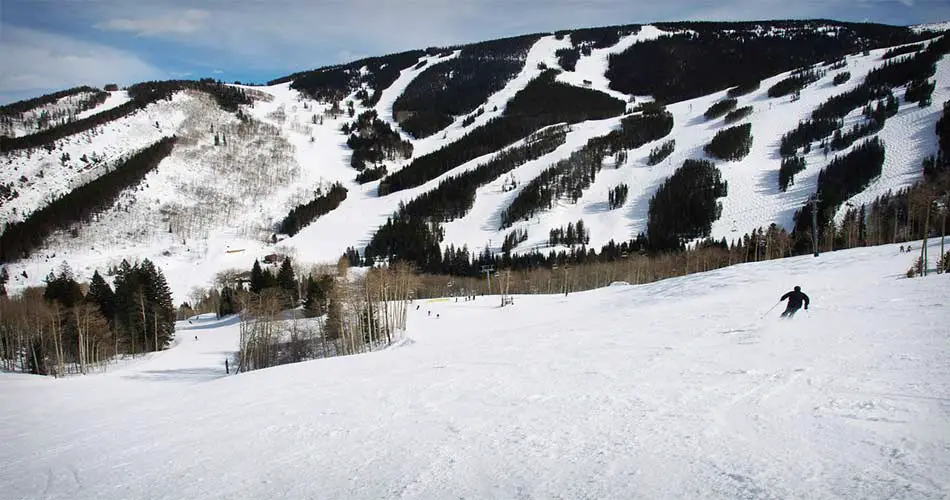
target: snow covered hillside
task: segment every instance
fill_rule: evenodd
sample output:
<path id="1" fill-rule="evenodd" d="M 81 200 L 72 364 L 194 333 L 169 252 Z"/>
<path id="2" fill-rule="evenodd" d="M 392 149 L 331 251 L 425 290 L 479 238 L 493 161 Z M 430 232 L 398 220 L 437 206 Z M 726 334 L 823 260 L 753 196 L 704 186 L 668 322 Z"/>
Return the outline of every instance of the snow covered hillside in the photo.
<path id="1" fill-rule="evenodd" d="M 914 257 L 890 245 L 744 265 L 638 286 L 620 285 L 571 295 L 519 296 L 512 307 L 498 308 L 498 297 L 479 297 L 475 302 L 421 301 L 410 313 L 406 342 L 387 351 L 303 363 L 225 377 L 223 360 L 237 349 L 239 326 L 231 319 L 180 323 L 175 347 L 106 374 L 62 379 L 0 374 L 0 442 L 0 491 L 9 499 L 482 498 L 945 498 L 950 496 L 950 291 L 945 274 L 910 280 L 902 277 Z M 800 284 L 812 302 L 789 322 L 778 321 L 779 307 L 763 315 L 791 286 Z"/>
<path id="2" fill-rule="evenodd" d="M 215 106 L 208 96 L 188 90 L 97 128 L 57 141 L 57 148 L 14 151 L 1 157 L 0 187 L 17 196 L 0 200 L 0 217 L 6 222 L 20 221 L 56 198 L 106 172 L 117 160 L 169 134 L 180 136 L 173 152 L 135 188 L 124 193 L 112 208 L 90 221 L 49 237 L 44 248 L 27 258 L 7 264 L 11 290 L 40 284 L 43 277 L 66 260 L 82 280 L 125 259 L 151 259 L 164 271 L 178 304 L 196 287 L 209 287 L 218 273 L 229 269 L 249 270 L 254 260 L 276 252 L 303 263 L 336 261 L 349 246 L 362 251 L 378 228 L 402 205 L 436 188 L 442 180 L 474 169 L 497 156 L 501 149 L 466 161 L 416 187 L 378 196 L 379 181 L 357 184 L 344 128 L 370 108 L 414 148 L 410 159 L 386 159 L 382 163 L 392 174 L 424 155 L 454 143 L 505 112 L 507 103 L 547 68 L 559 68 L 559 54 L 572 45 L 571 34 L 542 36 L 527 51 L 522 69 L 485 99 L 479 114 L 461 115 L 439 132 L 417 140 L 401 129 L 393 115 L 394 102 L 424 70 L 459 58 L 460 50 L 427 54 L 400 72 L 371 106 L 354 91 L 338 102 L 318 102 L 291 88 L 291 82 L 261 87 L 244 87 L 256 100 L 240 109 L 244 120 Z M 706 120 L 703 112 L 726 96 L 726 90 L 667 105 L 675 121 L 670 135 L 630 151 L 626 159 L 603 169 L 575 203 L 562 199 L 528 219 L 501 230 L 499 217 L 532 179 L 584 146 L 588 140 L 620 127 L 622 116 L 573 124 L 564 145 L 478 188 L 472 208 L 463 216 L 444 224 L 444 244 L 499 253 L 507 232 L 527 230 L 528 238 L 513 251 L 549 250 L 549 232 L 582 219 L 590 234 L 589 248 L 626 241 L 647 230 L 648 203 L 661 185 L 688 159 L 708 157 L 702 148 L 727 125 L 722 118 Z M 816 191 L 819 172 L 835 158 L 816 147 L 804 156 L 807 165 L 785 193 L 778 186 L 779 140 L 828 98 L 856 88 L 870 71 L 883 64 L 884 48 L 847 56 L 843 65 L 803 88 L 798 96 L 768 97 L 768 87 L 790 76 L 787 72 L 764 79 L 757 90 L 738 97 L 737 107 L 751 106 L 751 113 L 734 124 L 751 124 L 752 150 L 739 161 L 714 161 L 728 187 L 719 219 L 712 224 L 711 237 L 732 239 L 774 222 L 791 231 L 794 214 Z M 922 178 L 921 159 L 936 152 L 938 138 L 932 131 L 950 94 L 950 58 L 938 62 L 931 106 L 923 107 L 903 101 L 903 89 L 894 89 L 901 106 L 876 134 L 887 147 L 883 173 L 849 203 L 866 203 L 887 192 L 911 185 Z M 626 115 L 653 96 L 628 94 L 612 89 L 607 74 L 611 57 L 641 42 L 658 39 L 675 32 L 645 25 L 607 46 L 579 55 L 573 70 L 559 73 L 556 81 L 601 92 L 628 102 Z M 292 237 L 275 242 L 275 228 L 292 209 L 310 201 L 334 182 L 347 188 L 346 200 Z M 649 166 L 646 159 L 654 146 L 675 139 L 675 152 L 659 164 Z M 630 192 L 619 208 L 608 209 L 609 192 L 623 183 Z M 115 107 L 129 99 L 124 92 L 114 92 L 91 113 Z M 845 129 L 862 120 L 860 107 L 844 118 Z M 832 79 L 847 70 L 849 80 L 836 86 Z"/>

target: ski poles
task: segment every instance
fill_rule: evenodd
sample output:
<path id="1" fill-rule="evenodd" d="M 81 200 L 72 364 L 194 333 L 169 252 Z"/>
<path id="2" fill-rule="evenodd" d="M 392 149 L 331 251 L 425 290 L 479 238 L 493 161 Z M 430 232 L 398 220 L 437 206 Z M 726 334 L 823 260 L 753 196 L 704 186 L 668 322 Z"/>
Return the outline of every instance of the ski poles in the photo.
<path id="1" fill-rule="evenodd" d="M 766 315 L 770 312 L 783 301 L 780 300 L 774 304 L 767 312 L 762 315 L 760 319 L 764 319 Z"/>

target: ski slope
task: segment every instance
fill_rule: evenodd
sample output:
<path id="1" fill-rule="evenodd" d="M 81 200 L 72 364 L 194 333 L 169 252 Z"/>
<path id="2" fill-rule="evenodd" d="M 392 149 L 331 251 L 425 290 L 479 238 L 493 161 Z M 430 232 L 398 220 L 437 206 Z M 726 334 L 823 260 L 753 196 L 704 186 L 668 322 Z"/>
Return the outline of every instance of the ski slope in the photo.
<path id="1" fill-rule="evenodd" d="M 266 87 L 244 87 L 263 97 L 242 111 L 264 125 L 238 141 L 236 117 L 219 110 L 208 110 L 207 100 L 188 92 L 87 133 L 66 138 L 52 153 L 43 149 L 6 155 L 0 183 L 16 188 L 17 197 L 0 203 L 0 220 L 18 221 L 60 195 L 100 175 L 119 157 L 173 133 L 189 137 L 138 187 L 125 194 L 112 209 L 76 232 L 62 231 L 49 239 L 48 246 L 28 258 L 8 265 L 10 291 L 40 285 L 43 277 L 67 260 L 82 280 L 124 259 L 152 259 L 167 276 L 177 304 L 183 302 L 193 288 L 211 286 L 217 274 L 227 270 L 247 271 L 255 260 L 273 252 L 291 256 L 300 265 L 335 262 L 350 245 L 362 251 L 375 232 L 401 205 L 436 187 L 445 178 L 466 172 L 491 159 L 497 151 L 471 160 L 418 187 L 378 197 L 378 181 L 357 185 L 342 127 L 367 109 L 352 94 L 337 104 L 345 111 L 347 101 L 354 101 L 354 117 L 327 114 L 332 104 L 316 102 L 290 88 L 290 82 Z M 444 247 L 492 248 L 497 253 L 508 231 L 527 229 L 528 239 L 513 251 L 548 250 L 549 231 L 582 219 L 590 232 L 589 248 L 598 249 L 610 241 L 624 242 L 647 230 L 648 203 L 660 185 L 689 158 L 706 158 L 703 148 L 726 125 L 723 119 L 705 120 L 703 112 L 727 93 L 719 92 L 666 106 L 675 118 L 670 136 L 630 151 L 626 162 L 617 166 L 611 157 L 576 204 L 561 200 L 531 219 L 500 230 L 500 215 L 524 186 L 546 169 L 582 147 L 587 140 L 619 126 L 619 118 L 573 124 L 566 145 L 478 189 L 472 211 L 445 225 Z M 713 160 L 729 187 L 720 218 L 711 225 L 711 237 L 732 240 L 773 222 L 791 231 L 795 212 L 816 192 L 818 173 L 835 158 L 814 147 L 806 157 L 806 166 L 786 192 L 778 191 L 779 139 L 828 98 L 858 86 L 870 70 L 883 64 L 885 48 L 847 57 L 847 67 L 827 74 L 802 90 L 800 99 L 766 97 L 768 88 L 789 73 L 764 79 L 759 90 L 738 98 L 738 107 L 753 106 L 753 114 L 735 124 L 752 123 L 753 144 L 749 155 L 738 161 Z M 894 89 L 901 107 L 877 135 L 886 143 L 886 156 L 882 175 L 849 202 L 856 205 L 918 182 L 922 177 L 921 160 L 937 151 L 934 127 L 950 94 L 950 57 L 938 62 L 932 105 L 924 108 L 903 102 L 903 89 Z M 420 156 L 443 147 L 504 112 L 507 102 L 545 68 L 557 67 L 556 50 L 570 46 L 569 37 L 542 36 L 528 51 L 523 69 L 483 103 L 484 113 L 466 128 L 460 115 L 444 130 L 413 142 L 413 158 L 385 161 L 390 173 L 398 170 Z M 605 74 L 610 54 L 621 52 L 635 43 L 669 34 L 649 25 L 609 46 L 579 58 L 575 71 L 558 74 L 559 81 L 600 90 L 639 103 L 651 96 L 627 96 L 609 89 Z M 271 239 L 278 223 L 294 206 L 311 201 L 319 190 L 339 181 L 349 192 L 340 207 L 319 218 L 296 234 L 275 244 Z M 444 57 L 425 56 L 426 66 L 404 69 L 374 107 L 381 119 L 392 125 L 392 104 L 417 75 L 460 54 L 456 51 Z M 646 162 L 650 150 L 669 138 L 676 140 L 676 150 L 666 161 L 650 167 Z M 628 199 L 620 208 L 608 210 L 608 192 L 621 183 L 629 187 Z M 227 146 L 213 146 L 213 129 L 234 128 Z M 851 80 L 835 87 L 831 81 L 839 71 L 850 71 Z M 99 109 L 119 103 L 126 95 L 114 92 Z M 519 188 L 505 192 L 500 187 L 513 175 Z M 845 119 L 845 129 L 860 119 L 858 109 Z M 94 154 L 104 161 L 87 163 L 80 158 Z"/>
<path id="2" fill-rule="evenodd" d="M 902 276 L 914 258 L 891 245 L 743 265 L 639 286 L 621 285 L 564 296 L 519 296 L 512 307 L 499 308 L 497 295 L 470 302 L 422 301 L 410 313 L 406 341 L 399 347 L 370 354 L 314 361 L 226 377 L 222 361 L 236 349 L 239 325 L 230 319 L 180 323 L 175 347 L 107 374 L 57 380 L 0 373 L 0 489 L 5 499 L 57 499 L 462 498 L 810 498 L 947 498 L 950 494 L 950 291 L 945 274 L 910 280 Z M 811 307 L 788 322 L 778 321 L 779 307 L 762 317 L 780 295 L 797 283 L 811 296 Z"/>

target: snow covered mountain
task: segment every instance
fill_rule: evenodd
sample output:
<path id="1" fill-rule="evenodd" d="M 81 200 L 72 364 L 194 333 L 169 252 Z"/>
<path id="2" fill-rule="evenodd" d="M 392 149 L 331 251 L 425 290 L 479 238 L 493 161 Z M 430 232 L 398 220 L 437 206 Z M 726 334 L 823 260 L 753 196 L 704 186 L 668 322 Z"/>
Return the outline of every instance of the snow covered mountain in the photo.
<path id="1" fill-rule="evenodd" d="M 156 99 L 139 88 L 100 94 L 80 92 L 22 110 L 6 110 L 0 176 L 0 216 L 7 232 L 62 197 L 118 169 L 138 152 L 164 138 L 175 137 L 170 153 L 100 209 L 86 209 L 65 224 L 45 223 L 37 244 L 6 243 L 3 257 L 14 288 L 38 284 L 48 272 L 66 260 L 82 278 L 127 259 L 150 259 L 163 269 L 178 303 L 196 286 L 209 286 L 221 270 L 249 270 L 254 260 L 275 252 L 302 262 L 333 262 L 352 246 L 362 253 L 393 214 L 423 195 L 454 200 L 469 197 L 438 190 L 440 184 L 467 173 L 480 178 L 464 187 L 473 200 L 450 215 L 427 213 L 439 226 L 442 245 L 501 254 L 507 235 L 521 235 L 511 254 L 567 248 L 564 243 L 551 244 L 551 233 L 583 219 L 589 248 L 627 241 L 648 230 L 650 201 L 664 183 L 690 159 L 711 159 L 727 189 L 707 230 L 691 236 L 730 240 L 773 223 L 792 231 L 795 215 L 818 190 L 819 172 L 873 136 L 887 146 L 880 174 L 832 207 L 839 221 L 847 204 L 858 205 L 922 179 L 922 160 L 938 151 L 934 127 L 950 94 L 950 64 L 936 27 L 903 28 L 825 22 L 681 23 L 614 27 L 534 35 L 465 46 L 412 51 L 291 75 L 262 86 L 208 84 L 177 87 Z M 919 79 L 884 77 L 898 107 L 859 140 L 831 150 L 832 136 L 808 142 L 793 152 L 806 163 L 787 190 L 779 185 L 782 139 L 832 97 L 861 90 L 887 66 L 923 55 L 935 54 L 935 72 L 922 81 L 933 84 L 924 107 L 909 99 Z M 717 159 L 705 148 L 720 131 L 745 124 L 751 127 L 751 145 L 734 159 Z M 639 140 L 626 127 L 656 110 L 650 102 L 661 101 L 673 123 L 670 131 Z M 863 106 L 886 100 L 881 92 L 834 118 L 844 133 L 873 121 Z M 84 119 L 109 118 L 72 134 L 38 126 L 38 117 L 56 110 L 74 127 Z M 506 222 L 514 204 L 551 189 L 555 197 Z M 316 219 L 287 219 L 311 202 L 325 200 Z M 595 169 L 551 170 L 557 164 L 569 169 L 587 153 L 599 155 Z M 346 188 L 345 200 L 325 201 L 334 184 Z M 92 108 L 70 113 L 70 106 L 98 95 Z M 220 87 L 241 91 L 237 104 L 228 101 Z M 673 151 L 658 161 L 656 152 L 666 143 Z"/>
<path id="2" fill-rule="evenodd" d="M 176 346 L 105 373 L 59 380 L 20 374 L 0 374 L 0 399 L 9 402 L 0 413 L 0 488 L 5 498 L 83 499 L 438 498 L 946 498 L 950 493 L 950 417 L 948 413 L 950 337 L 946 275 L 901 279 L 912 258 L 893 244 L 735 266 L 639 286 L 614 286 L 570 295 L 518 296 L 514 307 L 499 308 L 495 296 L 457 302 L 419 300 L 420 309 L 410 308 L 406 341 L 386 351 L 293 364 L 226 377 L 223 358 L 237 349 L 241 329 L 236 317 L 179 322 Z M 778 308 L 762 318 L 780 294 L 798 282 L 812 302 L 790 322 L 777 321 Z"/>

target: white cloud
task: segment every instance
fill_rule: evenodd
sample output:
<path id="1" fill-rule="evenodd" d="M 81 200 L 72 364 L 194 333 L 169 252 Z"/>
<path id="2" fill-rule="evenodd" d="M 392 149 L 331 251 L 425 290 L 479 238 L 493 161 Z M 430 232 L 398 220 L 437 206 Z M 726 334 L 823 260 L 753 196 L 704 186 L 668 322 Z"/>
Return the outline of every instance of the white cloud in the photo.
<path id="1" fill-rule="evenodd" d="M 96 28 L 107 30 L 133 32 L 140 36 L 152 36 L 166 34 L 188 34 L 193 33 L 202 28 L 209 14 L 206 10 L 190 9 L 183 12 L 152 18 L 141 18 L 137 19 L 119 18 L 111 19 L 105 22 L 96 24 Z"/>
<path id="2" fill-rule="evenodd" d="M 0 24 L 0 66 L 3 70 L 0 74 L 0 94 L 9 96 L 31 91 L 61 89 L 84 84 L 99 86 L 113 82 L 122 84 L 154 79 L 168 78 L 164 72 L 130 53 L 105 46 L 36 30 Z"/>

